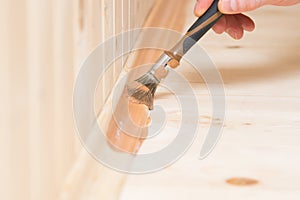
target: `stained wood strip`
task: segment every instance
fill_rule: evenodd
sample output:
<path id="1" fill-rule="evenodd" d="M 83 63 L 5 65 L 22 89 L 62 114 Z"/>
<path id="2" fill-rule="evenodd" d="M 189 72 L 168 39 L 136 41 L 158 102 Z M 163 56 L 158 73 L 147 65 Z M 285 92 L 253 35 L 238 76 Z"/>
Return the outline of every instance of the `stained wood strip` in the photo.
<path id="1" fill-rule="evenodd" d="M 148 16 L 146 21 L 143 27 L 146 28 L 161 28 L 173 30 L 178 32 L 182 32 L 185 24 L 185 17 L 178 17 L 178 15 L 185 16 L 186 9 L 186 5 L 183 1 L 174 3 L 174 1 L 168 0 L 158 0 L 154 7 L 152 11 Z M 156 61 L 163 52 L 162 50 L 152 49 L 143 49 L 132 53 L 128 63 L 126 63 L 126 69 L 128 70 L 147 64 L 151 63 L 155 63 Z M 161 35 L 153 35 L 151 39 L 153 41 L 157 41 L 158 44 L 164 42 L 170 42 L 161 40 Z M 160 44 L 156 46 L 161 46 Z"/>

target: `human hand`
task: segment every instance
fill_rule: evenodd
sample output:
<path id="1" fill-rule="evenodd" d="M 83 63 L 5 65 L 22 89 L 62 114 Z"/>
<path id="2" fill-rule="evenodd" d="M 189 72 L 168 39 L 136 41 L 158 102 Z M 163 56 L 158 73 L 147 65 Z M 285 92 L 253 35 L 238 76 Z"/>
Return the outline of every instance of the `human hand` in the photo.
<path id="1" fill-rule="evenodd" d="M 293 5 L 300 2 L 300 0 L 219 0 L 219 10 L 225 14 L 218 22 L 213 28 L 214 31 L 219 34 L 225 32 L 235 39 L 239 39 L 243 37 L 244 31 L 253 31 L 255 27 L 253 20 L 247 16 L 240 13 L 254 10 L 265 5 L 269 5 L 286 6 Z M 213 1 L 214 0 L 197 0 L 194 11 L 195 15 L 199 17 L 209 8 Z"/>

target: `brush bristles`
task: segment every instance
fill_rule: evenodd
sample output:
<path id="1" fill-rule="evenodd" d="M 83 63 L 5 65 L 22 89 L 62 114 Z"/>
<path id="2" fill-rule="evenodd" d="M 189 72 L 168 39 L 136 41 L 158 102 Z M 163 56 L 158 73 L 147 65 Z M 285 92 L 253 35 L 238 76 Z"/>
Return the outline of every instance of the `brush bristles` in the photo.
<path id="1" fill-rule="evenodd" d="M 132 87 L 128 86 L 128 90 L 127 88 L 128 94 L 131 98 L 132 96 L 132 101 L 139 104 L 144 104 L 149 107 L 150 110 L 153 109 L 154 94 L 155 94 L 159 82 L 155 76 L 151 73 L 150 72 L 135 80 L 135 84 L 132 84 Z"/>

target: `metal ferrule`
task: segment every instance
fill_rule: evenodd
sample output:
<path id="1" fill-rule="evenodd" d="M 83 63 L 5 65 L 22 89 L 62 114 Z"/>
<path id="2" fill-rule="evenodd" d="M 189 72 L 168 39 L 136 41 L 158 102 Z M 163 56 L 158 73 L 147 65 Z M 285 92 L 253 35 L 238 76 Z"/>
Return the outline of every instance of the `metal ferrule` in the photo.
<path id="1" fill-rule="evenodd" d="M 150 72 L 150 73 L 154 75 L 154 76 L 159 82 L 165 78 L 168 74 L 170 68 L 176 68 L 179 64 L 179 60 L 176 59 L 171 52 L 165 52 L 165 53 L 161 55 L 161 56 L 156 63 L 152 68 Z"/>

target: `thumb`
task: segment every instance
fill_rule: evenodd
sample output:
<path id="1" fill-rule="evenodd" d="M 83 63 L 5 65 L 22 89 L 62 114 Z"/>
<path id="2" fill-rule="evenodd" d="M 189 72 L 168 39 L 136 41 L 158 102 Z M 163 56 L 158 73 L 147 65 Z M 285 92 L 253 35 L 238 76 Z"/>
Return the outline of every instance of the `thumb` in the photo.
<path id="1" fill-rule="evenodd" d="M 229 14 L 235 14 L 243 12 L 250 11 L 254 10 L 264 5 L 268 4 L 268 1 L 270 0 L 220 0 L 219 3 L 219 9 L 222 13 Z"/>
<path id="2" fill-rule="evenodd" d="M 214 0 L 197 0 L 194 10 L 194 14 L 199 17 L 204 14 L 206 10 L 210 7 L 213 1 Z"/>

